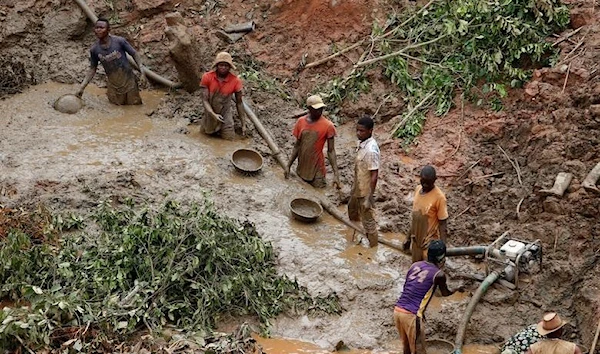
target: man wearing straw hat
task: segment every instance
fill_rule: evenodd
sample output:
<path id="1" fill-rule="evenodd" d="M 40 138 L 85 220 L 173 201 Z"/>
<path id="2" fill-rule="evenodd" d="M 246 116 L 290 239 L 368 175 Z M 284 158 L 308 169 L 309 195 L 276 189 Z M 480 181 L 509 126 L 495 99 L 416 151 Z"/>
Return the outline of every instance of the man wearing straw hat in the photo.
<path id="1" fill-rule="evenodd" d="M 536 324 L 530 325 L 520 332 L 514 335 L 506 342 L 502 348 L 502 354 L 536 354 L 540 353 L 557 354 L 581 354 L 580 349 L 573 343 L 565 341 L 559 339 L 563 333 L 562 327 L 568 322 L 562 320 L 557 313 L 552 312 L 544 315 L 543 320 Z"/>
<path id="2" fill-rule="evenodd" d="M 213 67 L 216 69 L 206 73 L 202 77 L 200 85 L 202 90 L 203 104 L 205 114 L 202 120 L 202 125 L 206 134 L 215 134 L 219 133 L 222 138 L 229 140 L 233 140 L 235 136 L 232 106 L 232 95 L 234 95 L 238 114 L 241 124 L 242 135 L 245 135 L 245 112 L 243 108 L 242 93 L 242 82 L 237 76 L 229 71 L 236 68 L 230 54 L 226 52 L 221 52 L 217 54 Z"/>
<path id="3" fill-rule="evenodd" d="M 326 141 L 327 143 L 327 155 L 333 170 L 334 176 L 334 184 L 338 189 L 341 188 L 335 150 L 334 138 L 336 135 L 336 130 L 332 122 L 322 115 L 323 110 L 326 106 L 319 95 L 313 95 L 307 98 L 306 103 L 308 107 L 309 114 L 299 118 L 296 123 L 293 130 L 293 134 L 296 139 L 295 145 L 284 176 L 288 178 L 292 164 L 298 158 L 298 163 L 296 171 L 299 177 L 316 188 L 324 188 L 326 185 L 326 173 L 325 160 L 323 154 L 323 149 Z"/>

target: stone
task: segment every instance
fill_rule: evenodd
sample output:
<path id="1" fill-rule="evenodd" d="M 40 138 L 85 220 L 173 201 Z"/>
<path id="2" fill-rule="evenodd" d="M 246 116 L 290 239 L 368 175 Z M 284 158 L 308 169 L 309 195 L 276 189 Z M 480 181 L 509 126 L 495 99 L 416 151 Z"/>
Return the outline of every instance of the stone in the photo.
<path id="1" fill-rule="evenodd" d="M 54 39 L 64 39 L 71 38 L 83 35 L 86 31 L 87 19 L 84 13 L 77 7 L 70 7 L 50 12 L 45 16 L 43 21 L 44 29 L 43 29 L 45 37 L 49 40 Z"/>
<path id="2" fill-rule="evenodd" d="M 589 110 L 592 116 L 595 117 L 600 117 L 600 104 L 589 105 Z"/>
<path id="3" fill-rule="evenodd" d="M 155 12 L 158 10 L 164 9 L 170 6 L 173 0 L 133 0 L 134 5 L 137 10 L 143 13 L 148 13 Z"/>

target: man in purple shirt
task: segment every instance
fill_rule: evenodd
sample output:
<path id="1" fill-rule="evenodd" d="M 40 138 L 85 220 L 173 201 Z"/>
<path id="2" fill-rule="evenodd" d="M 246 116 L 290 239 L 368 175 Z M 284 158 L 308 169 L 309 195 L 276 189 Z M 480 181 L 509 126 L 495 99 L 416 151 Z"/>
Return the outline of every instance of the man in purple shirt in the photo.
<path id="1" fill-rule="evenodd" d="M 420 261 L 412 264 L 408 271 L 404 285 L 403 291 L 396 303 L 394 311 L 394 321 L 403 344 L 403 353 L 409 354 L 415 354 L 417 351 L 417 339 L 425 348 L 425 335 L 422 321 L 424 317 L 424 312 L 438 286 L 443 296 L 450 296 L 455 292 L 448 289 L 446 281 L 446 276 L 440 268 L 445 261 L 446 247 L 442 240 L 434 240 L 429 243 L 427 261 Z"/>
<path id="2" fill-rule="evenodd" d="M 126 39 L 122 37 L 109 35 L 110 27 L 108 20 L 101 18 L 96 21 L 94 31 L 98 41 L 91 46 L 90 51 L 90 68 L 76 95 L 81 97 L 86 87 L 95 75 L 98 63 L 101 63 L 105 71 L 107 78 L 107 95 L 110 102 L 117 105 L 131 105 L 142 104 L 142 102 L 135 76 L 127 58 L 128 53 L 135 59 L 141 74 L 140 81 L 143 85 L 146 79 L 143 69 L 140 55 L 136 52 Z"/>

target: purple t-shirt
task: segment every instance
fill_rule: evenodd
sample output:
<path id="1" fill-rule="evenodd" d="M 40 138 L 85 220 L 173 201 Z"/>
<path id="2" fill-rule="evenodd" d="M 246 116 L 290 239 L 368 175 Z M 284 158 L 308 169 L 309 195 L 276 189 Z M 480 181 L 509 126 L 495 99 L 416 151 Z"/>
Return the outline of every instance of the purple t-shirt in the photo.
<path id="1" fill-rule="evenodd" d="M 106 73 L 109 77 L 114 73 L 118 71 L 124 72 L 128 74 L 133 72 L 127 58 L 126 53 L 128 53 L 132 56 L 135 56 L 136 52 L 130 44 L 122 37 L 110 35 L 109 46 L 105 48 L 100 44 L 99 40 L 94 43 L 90 49 L 90 59 L 92 67 L 97 67 L 98 63 L 101 63 Z"/>
<path id="2" fill-rule="evenodd" d="M 426 261 L 420 261 L 413 264 L 409 269 L 406 278 L 403 291 L 396 303 L 397 306 L 414 314 L 422 318 L 425 310 L 435 290 L 434 280 L 440 269 L 435 265 Z"/>

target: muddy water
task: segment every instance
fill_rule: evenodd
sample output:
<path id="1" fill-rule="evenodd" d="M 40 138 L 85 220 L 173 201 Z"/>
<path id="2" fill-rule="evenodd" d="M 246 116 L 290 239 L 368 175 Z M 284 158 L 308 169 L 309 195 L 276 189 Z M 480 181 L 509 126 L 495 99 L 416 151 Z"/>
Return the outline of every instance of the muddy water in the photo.
<path id="1" fill-rule="evenodd" d="M 409 257 L 383 246 L 367 249 L 365 239 L 361 245 L 354 244 L 352 231 L 325 212 L 314 225 L 302 223 L 291 218 L 289 203 L 294 198 L 307 196 L 312 198 L 336 195 L 331 189 L 315 190 L 296 179 L 284 180 L 282 170 L 266 152 L 268 148 L 261 140 L 241 139 L 229 142 L 202 134 L 197 125 L 188 126 L 188 120 L 150 114 L 167 98 L 161 91 L 142 91 L 144 105 L 122 107 L 109 104 L 103 89 L 90 86 L 83 96 L 85 107 L 73 116 L 52 110 L 54 100 L 64 94 L 75 92 L 76 86 L 47 83 L 1 101 L 3 113 L 0 117 L 0 187 L 6 185 L 17 192 L 8 196 L 0 196 L 0 204 L 47 203 L 62 209 L 85 209 L 114 196 L 135 196 L 140 199 L 160 203 L 167 199 L 196 202 L 206 195 L 229 216 L 252 221 L 264 238 L 272 243 L 278 255 L 278 270 L 296 280 L 313 294 L 337 293 L 345 310 L 341 316 L 282 316 L 274 321 L 272 332 L 275 336 L 298 339 L 323 348 L 331 348 L 341 340 L 352 348 L 368 348 L 377 351 L 399 349 L 391 318 L 393 304 L 401 291 L 405 273 L 410 263 Z M 264 165 L 259 173 L 249 176 L 240 173 L 230 164 L 233 151 L 241 148 L 252 148 L 263 153 Z M 352 154 L 355 142 L 353 129 L 339 129 L 338 154 Z M 447 317 L 459 318 L 451 303 L 461 303 L 456 299 L 442 306 Z M 402 236 L 389 234 L 381 236 L 401 245 Z M 300 344 L 295 350 L 309 350 Z"/>
<path id="2" fill-rule="evenodd" d="M 280 338 L 265 338 L 255 335 L 254 337 L 265 353 L 270 354 L 321 354 L 332 353 L 331 349 L 322 348 L 314 344 L 292 339 Z M 337 352 L 351 354 L 402 354 L 401 343 L 398 339 L 391 342 L 388 349 L 372 350 L 351 349 L 346 347 Z M 469 344 L 462 347 L 462 354 L 497 354 L 500 352 L 498 348 L 492 345 Z M 453 351 L 448 349 L 445 345 L 444 347 L 429 344 L 427 347 L 427 354 L 449 354 Z"/>

